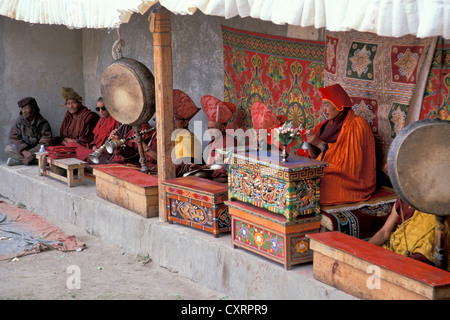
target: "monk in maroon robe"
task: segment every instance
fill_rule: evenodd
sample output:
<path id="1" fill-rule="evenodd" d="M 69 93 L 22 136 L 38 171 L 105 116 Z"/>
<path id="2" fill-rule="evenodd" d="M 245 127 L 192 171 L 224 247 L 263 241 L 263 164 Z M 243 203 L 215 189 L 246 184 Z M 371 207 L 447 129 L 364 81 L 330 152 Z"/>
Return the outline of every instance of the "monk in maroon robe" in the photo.
<path id="1" fill-rule="evenodd" d="M 67 88 L 63 87 L 61 90 L 62 96 L 67 107 L 67 111 L 60 128 L 60 140 L 59 144 L 65 146 L 70 142 L 74 142 L 88 148 L 91 143 L 94 139 L 94 135 L 93 131 L 99 119 L 99 116 L 82 104 L 82 97 L 77 94 L 72 88 Z"/>

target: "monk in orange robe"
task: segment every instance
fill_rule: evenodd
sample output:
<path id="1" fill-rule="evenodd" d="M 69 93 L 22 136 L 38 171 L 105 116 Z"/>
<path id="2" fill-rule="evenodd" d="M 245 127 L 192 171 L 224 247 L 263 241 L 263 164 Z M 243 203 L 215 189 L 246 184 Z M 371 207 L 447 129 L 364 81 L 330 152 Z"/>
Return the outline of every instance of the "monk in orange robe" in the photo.
<path id="1" fill-rule="evenodd" d="M 368 200 L 375 190 L 376 186 L 376 169 L 375 140 L 370 126 L 364 118 L 357 116 L 351 108 L 352 103 L 347 93 L 339 84 L 318 89 L 322 95 L 322 109 L 326 119 L 313 130 L 306 133 L 306 141 L 311 143 L 313 147 L 310 151 L 310 157 L 330 163 L 324 171 L 320 184 L 320 205 L 332 205 L 352 203 Z"/>

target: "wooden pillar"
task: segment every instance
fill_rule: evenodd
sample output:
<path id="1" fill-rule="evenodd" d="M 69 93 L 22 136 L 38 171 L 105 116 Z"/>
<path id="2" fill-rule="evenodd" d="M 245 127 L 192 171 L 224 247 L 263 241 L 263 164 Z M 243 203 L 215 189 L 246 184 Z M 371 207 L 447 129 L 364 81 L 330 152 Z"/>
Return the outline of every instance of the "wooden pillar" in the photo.
<path id="1" fill-rule="evenodd" d="M 171 136 L 173 131 L 173 81 L 172 58 L 170 13 L 166 9 L 162 9 L 151 13 L 149 19 L 150 24 L 149 28 L 153 35 L 154 61 L 155 92 L 156 108 L 157 144 L 158 185 L 159 191 L 159 218 L 163 221 L 168 221 L 166 196 L 162 182 L 167 179 L 175 178 L 175 166 L 171 158 L 171 154 L 174 144 L 171 140 Z"/>

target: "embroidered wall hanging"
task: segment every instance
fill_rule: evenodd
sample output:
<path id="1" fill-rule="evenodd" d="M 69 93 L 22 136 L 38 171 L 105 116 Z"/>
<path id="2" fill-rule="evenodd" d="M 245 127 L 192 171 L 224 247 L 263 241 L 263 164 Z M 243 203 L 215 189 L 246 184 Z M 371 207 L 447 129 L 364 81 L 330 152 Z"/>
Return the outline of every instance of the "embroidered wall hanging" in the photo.
<path id="1" fill-rule="evenodd" d="M 324 86 L 339 83 L 344 87 L 352 99 L 355 113 L 363 117 L 370 123 L 375 137 L 377 148 L 377 164 L 379 169 L 384 169 L 390 144 L 400 129 L 405 126 L 408 109 L 416 84 L 420 70 L 431 42 L 430 38 L 423 39 L 407 36 L 398 38 L 382 37 L 371 33 L 351 32 L 326 32 L 326 56 L 324 68 Z"/>
<path id="2" fill-rule="evenodd" d="M 244 31 L 222 26 L 224 63 L 224 100 L 234 103 L 238 109 L 229 124 L 228 128 L 252 128 L 252 120 L 250 111 L 253 103 L 259 101 L 269 106 L 276 116 L 282 114 L 287 115 L 287 121 L 291 122 L 296 126 L 302 125 L 307 128 L 312 128 L 323 120 L 318 111 L 321 105 L 321 100 L 318 90 L 323 84 L 324 43 L 319 41 L 308 41 Z M 292 148 L 295 153 L 301 145 L 300 138 Z"/>

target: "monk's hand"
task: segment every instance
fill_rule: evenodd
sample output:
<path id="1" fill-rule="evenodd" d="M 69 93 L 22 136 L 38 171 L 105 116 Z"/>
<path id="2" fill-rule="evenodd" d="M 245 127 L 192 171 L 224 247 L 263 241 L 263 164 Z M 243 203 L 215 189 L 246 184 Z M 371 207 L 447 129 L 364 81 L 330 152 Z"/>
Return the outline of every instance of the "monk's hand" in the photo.
<path id="1" fill-rule="evenodd" d="M 315 133 L 309 130 L 307 130 L 305 136 L 306 134 L 306 141 L 310 143 L 315 146 L 320 148 L 323 142 Z"/>
<path id="2" fill-rule="evenodd" d="M 119 136 L 115 133 L 118 131 L 112 131 L 109 137 L 110 140 L 113 141 L 117 141 L 119 140 Z"/>

